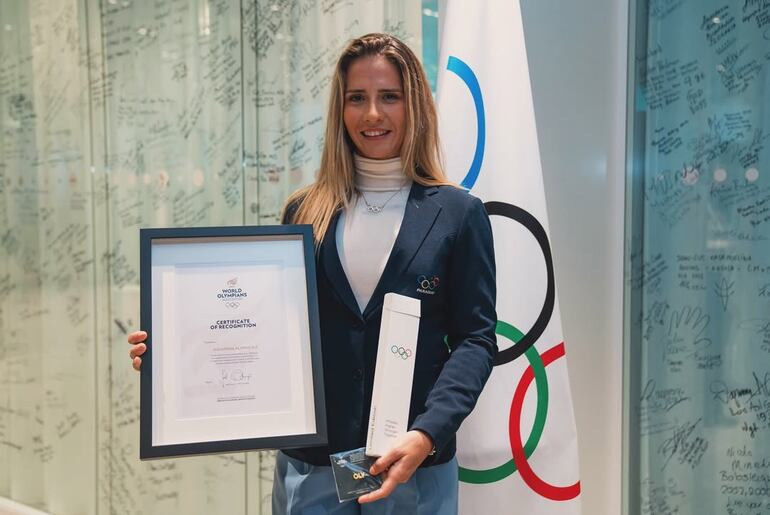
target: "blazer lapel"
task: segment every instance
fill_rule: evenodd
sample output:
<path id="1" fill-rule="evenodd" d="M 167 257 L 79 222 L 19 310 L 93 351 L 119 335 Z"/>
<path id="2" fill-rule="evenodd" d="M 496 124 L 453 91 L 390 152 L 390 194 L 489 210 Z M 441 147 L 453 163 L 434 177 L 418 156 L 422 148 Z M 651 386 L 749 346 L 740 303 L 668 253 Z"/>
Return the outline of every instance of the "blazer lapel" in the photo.
<path id="1" fill-rule="evenodd" d="M 321 246 L 320 250 L 322 265 L 329 283 L 345 306 L 360 319 L 362 318 L 361 312 L 341 263 L 337 249 L 336 238 L 336 230 L 340 213 L 338 212 L 333 217 Z"/>
<path id="2" fill-rule="evenodd" d="M 380 279 L 363 313 L 365 319 L 383 303 L 384 294 L 393 290 L 392 284 L 402 280 L 401 276 L 416 254 L 434 223 L 442 207 L 430 197 L 437 191 L 437 187 L 426 187 L 414 182 L 411 189 L 400 229 Z"/>

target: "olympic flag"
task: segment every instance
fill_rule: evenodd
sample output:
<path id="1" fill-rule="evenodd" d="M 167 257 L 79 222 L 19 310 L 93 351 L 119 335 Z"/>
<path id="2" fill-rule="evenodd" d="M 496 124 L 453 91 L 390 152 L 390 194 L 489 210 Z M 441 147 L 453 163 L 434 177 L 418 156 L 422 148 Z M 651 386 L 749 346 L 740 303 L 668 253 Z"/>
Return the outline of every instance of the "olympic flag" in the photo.
<path id="1" fill-rule="evenodd" d="M 458 435 L 458 459 L 460 466 L 460 511 L 461 515 L 519 513 L 530 515 L 576 515 L 580 513 L 580 489 L 576 434 L 559 310 L 556 296 L 540 159 L 519 1 L 515 0 L 487 0 L 483 2 L 448 0 L 440 11 L 443 20 L 438 81 L 438 108 L 448 174 L 484 201 L 493 226 L 498 280 L 498 340 L 500 351 L 491 377 L 474 411 L 463 424 Z"/>

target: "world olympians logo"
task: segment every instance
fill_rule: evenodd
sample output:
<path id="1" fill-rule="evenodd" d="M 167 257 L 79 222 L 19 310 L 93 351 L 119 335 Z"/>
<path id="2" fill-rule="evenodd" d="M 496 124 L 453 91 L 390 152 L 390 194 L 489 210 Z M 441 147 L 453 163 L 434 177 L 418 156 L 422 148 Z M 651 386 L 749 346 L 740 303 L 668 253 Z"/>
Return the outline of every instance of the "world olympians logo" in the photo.
<path id="1" fill-rule="evenodd" d="M 550 484 L 537 475 L 528 460 L 538 446 L 545 426 L 549 400 L 548 376 L 546 370 L 549 365 L 565 355 L 564 342 L 557 343 L 541 353 L 535 345 L 547 328 L 555 307 L 555 283 L 552 256 L 547 231 L 531 213 L 517 206 L 501 202 L 486 202 L 485 207 L 490 217 L 498 216 L 517 222 L 534 237 L 544 258 L 547 277 L 543 304 L 536 320 L 528 331 L 522 331 L 499 319 L 496 330 L 497 334 L 511 341 L 514 345 L 499 351 L 493 363 L 496 367 L 515 361 L 523 355 L 529 365 L 519 379 L 511 400 L 507 427 L 498 429 L 507 432 L 512 456 L 510 460 L 485 469 L 475 469 L 459 466 L 459 480 L 464 483 L 485 484 L 498 482 L 517 472 L 528 487 L 544 498 L 555 501 L 566 501 L 577 498 L 580 493 L 580 481 L 564 486 Z M 485 152 L 486 132 L 484 101 L 479 81 L 470 66 L 456 56 L 449 56 L 446 68 L 461 79 L 470 92 L 476 111 L 477 132 L 475 152 L 467 173 L 460 185 L 469 190 L 474 186 L 480 173 Z M 534 421 L 526 423 L 533 428 L 525 443 L 522 439 L 522 419 L 530 420 L 524 414 L 524 399 L 533 381 L 537 394 Z"/>
<path id="2" fill-rule="evenodd" d="M 425 275 L 420 275 L 417 280 L 417 287 L 416 291 L 423 294 L 434 295 L 436 290 L 439 286 L 440 280 L 438 276 L 429 277 Z"/>
<path id="3" fill-rule="evenodd" d="M 239 278 L 237 276 L 230 279 L 225 282 L 225 287 L 220 290 L 216 295 L 217 299 L 223 302 L 226 307 L 230 309 L 237 309 L 240 305 L 239 301 L 245 299 L 248 295 L 244 289 L 238 287 Z"/>
<path id="4" fill-rule="evenodd" d="M 401 359 L 406 360 L 410 358 L 413 354 L 411 349 L 405 348 L 394 345 L 391 347 L 391 351 L 394 355 L 398 355 Z"/>

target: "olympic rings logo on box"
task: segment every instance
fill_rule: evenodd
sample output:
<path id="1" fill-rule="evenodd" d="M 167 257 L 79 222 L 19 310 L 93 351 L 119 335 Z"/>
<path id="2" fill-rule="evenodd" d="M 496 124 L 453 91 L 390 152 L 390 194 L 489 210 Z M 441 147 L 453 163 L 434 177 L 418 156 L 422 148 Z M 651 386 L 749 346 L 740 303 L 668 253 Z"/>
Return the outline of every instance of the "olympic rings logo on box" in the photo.
<path id="1" fill-rule="evenodd" d="M 391 352 L 395 355 L 399 356 L 404 360 L 405 360 L 412 356 L 412 350 L 410 349 L 393 345 L 391 348 Z"/>

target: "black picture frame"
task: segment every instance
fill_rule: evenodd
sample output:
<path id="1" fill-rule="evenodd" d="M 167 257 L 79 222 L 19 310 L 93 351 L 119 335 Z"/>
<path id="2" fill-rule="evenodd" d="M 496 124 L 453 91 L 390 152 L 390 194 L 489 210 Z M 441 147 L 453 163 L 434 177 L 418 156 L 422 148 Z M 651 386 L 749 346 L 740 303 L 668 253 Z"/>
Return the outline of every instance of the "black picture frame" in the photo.
<path id="1" fill-rule="evenodd" d="M 148 332 L 147 350 L 142 357 L 140 385 L 140 456 L 141 460 L 208 454 L 327 445 L 327 433 L 316 277 L 315 250 L 311 225 L 280 225 L 276 226 L 250 226 L 140 229 L 140 327 Z M 315 431 L 299 434 L 276 435 L 247 438 L 207 440 L 170 444 L 154 444 L 153 422 L 153 354 L 163 342 L 153 339 L 153 285 L 152 281 L 153 257 L 153 246 L 160 244 L 174 245 L 174 241 L 214 241 L 219 243 L 240 242 L 245 240 L 263 242 L 300 239 L 305 272 L 309 341 L 309 350 L 312 374 L 312 378 L 303 380 L 311 382 L 315 422 Z"/>

